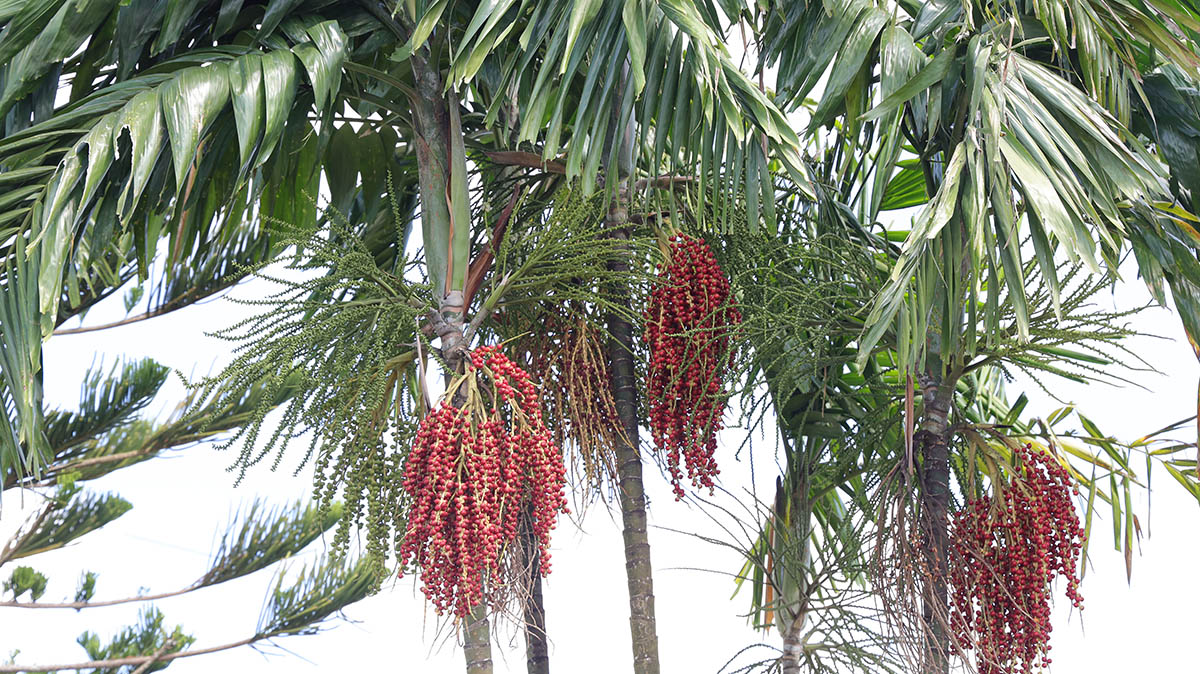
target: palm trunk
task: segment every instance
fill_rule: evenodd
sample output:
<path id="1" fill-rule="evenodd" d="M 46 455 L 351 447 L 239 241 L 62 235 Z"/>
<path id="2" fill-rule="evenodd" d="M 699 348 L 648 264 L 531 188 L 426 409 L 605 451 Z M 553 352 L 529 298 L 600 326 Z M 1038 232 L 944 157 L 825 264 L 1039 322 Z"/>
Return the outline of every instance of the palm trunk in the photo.
<path id="1" fill-rule="evenodd" d="M 812 503 L 809 497 L 809 463 L 805 454 L 795 443 L 788 454 L 788 463 L 785 478 L 777 482 L 774 512 L 774 557 L 773 572 L 769 576 L 775 591 L 781 623 L 782 654 L 779 662 L 781 674 L 799 674 L 803 671 L 805 628 L 809 603 L 810 585 Z"/>
<path id="2" fill-rule="evenodd" d="M 781 674 L 801 674 L 803 667 L 804 648 L 802 639 L 805 622 L 804 616 L 802 615 L 793 621 L 783 635 L 783 642 L 782 655 L 780 661 L 780 668 Z"/>
<path id="3" fill-rule="evenodd" d="M 639 451 L 638 389 L 634 364 L 634 330 L 627 319 L 612 311 L 606 318 L 609 335 L 608 354 L 615 407 L 621 430 L 615 444 L 629 601 L 634 674 L 659 674 L 659 663 L 651 563 L 641 459 Z M 608 238 L 628 242 L 631 234 L 628 209 L 629 199 L 629 177 L 632 172 L 634 122 L 632 118 L 620 119 L 618 114 L 619 104 L 611 113 L 608 135 L 609 143 L 619 143 L 618 162 L 615 173 L 618 180 L 605 220 Z M 610 261 L 608 267 L 619 279 L 630 272 L 630 246 L 624 245 L 618 257 Z M 630 306 L 632 302 L 629 285 L 625 284 L 614 288 L 614 301 L 617 306 Z M 622 86 L 630 74 L 627 62 L 622 71 Z M 611 146 L 604 149 L 607 159 Z"/>
<path id="4" fill-rule="evenodd" d="M 922 381 L 924 408 L 920 429 L 915 438 L 921 462 L 920 472 L 921 508 L 919 523 L 921 538 L 920 548 L 922 576 L 922 615 L 925 627 L 921 674 L 946 674 L 949 670 L 950 647 L 948 626 L 949 610 L 948 598 L 949 490 L 950 475 L 948 418 L 954 382 L 931 376 Z"/>
<path id="5" fill-rule="evenodd" d="M 464 637 L 464 650 L 466 669 L 467 674 L 492 674 L 493 668 L 491 653 L 490 626 L 488 618 L 488 607 L 486 603 L 480 603 L 474 607 L 463 623 Z M 463 401 L 455 400 L 454 405 L 461 405 Z M 452 376 L 447 372 L 447 383 Z M 457 366 L 456 362 L 450 365 Z"/>
<path id="6" fill-rule="evenodd" d="M 433 238 L 438 234 L 450 232 L 452 220 L 447 200 L 448 188 L 451 177 L 452 106 L 458 101 L 445 95 L 441 73 L 415 53 L 411 58 L 417 95 L 413 102 L 413 114 L 424 241 L 427 251 L 436 246 L 444 250 L 449 242 Z M 435 288 L 441 288 L 439 312 L 444 324 L 438 331 L 442 350 L 451 369 L 455 370 L 462 357 L 464 314 L 462 291 L 449 288 L 449 279 L 433 279 Z M 491 674 L 493 670 L 490 646 L 490 630 L 485 603 L 474 608 L 464 622 L 464 647 L 467 674 Z"/>
<path id="7" fill-rule="evenodd" d="M 466 671 L 470 674 L 491 674 L 493 669 L 490 646 L 490 627 L 487 617 L 487 608 L 485 604 L 478 604 L 467 617 L 464 624 L 465 640 L 464 649 L 466 664 Z"/>
<path id="8" fill-rule="evenodd" d="M 526 640 L 526 657 L 528 674 L 549 674 L 548 645 L 546 627 L 546 615 L 543 598 L 539 551 L 532 527 L 532 510 L 528 510 L 523 522 L 521 541 L 526 565 L 529 575 L 529 595 L 524 606 L 524 616 Z"/>
<path id="9" fill-rule="evenodd" d="M 616 442 L 616 452 L 630 610 L 630 620 L 635 674 L 658 674 L 659 667 L 651 564 L 641 460 L 638 448 L 639 427 L 638 412 L 638 392 L 633 359 L 633 331 L 629 321 L 614 313 L 608 316 L 608 329 L 610 334 L 609 353 L 615 407 L 623 433 Z M 618 239 L 629 240 L 628 213 L 623 203 L 622 194 L 610 209 L 606 221 L 609 227 L 609 236 Z M 608 267 L 618 274 L 629 272 L 629 262 L 615 259 Z M 625 296 L 614 298 L 618 305 L 629 303 L 628 288 L 623 288 Z"/>

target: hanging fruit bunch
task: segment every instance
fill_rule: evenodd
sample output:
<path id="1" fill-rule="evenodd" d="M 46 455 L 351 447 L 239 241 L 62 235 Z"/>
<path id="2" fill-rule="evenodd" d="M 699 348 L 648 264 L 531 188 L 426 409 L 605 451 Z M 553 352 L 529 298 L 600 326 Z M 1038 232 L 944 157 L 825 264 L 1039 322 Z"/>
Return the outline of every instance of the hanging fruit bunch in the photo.
<path id="1" fill-rule="evenodd" d="M 622 434 L 611 389 L 611 379 L 602 335 L 582 309 L 558 305 L 539 313 L 537 329 L 528 331 L 516 344 L 528 357 L 530 374 L 539 385 L 547 426 L 551 428 L 556 445 L 570 450 L 574 481 L 589 486 L 588 493 L 601 493 L 604 486 L 615 483 L 615 445 Z"/>
<path id="2" fill-rule="evenodd" d="M 1016 475 L 999 499 L 977 498 L 956 514 L 952 523 L 950 629 L 964 649 L 975 649 L 979 674 L 1027 673 L 1050 665 L 1051 585 L 1057 575 L 1066 579 L 1066 595 L 1076 608 L 1083 609 L 1076 567 L 1085 534 L 1072 503 L 1072 495 L 1078 493 L 1065 469 L 1047 453 L 1035 451 L 1028 445 L 1015 449 Z"/>
<path id="3" fill-rule="evenodd" d="M 529 375 L 500 352 L 497 346 L 479 348 L 469 354 L 465 373 L 451 382 L 441 402 L 422 420 L 405 466 L 404 485 L 412 500 L 407 526 L 399 551 L 401 568 L 419 568 L 424 593 L 438 612 L 463 617 L 483 601 L 494 607 L 503 603 L 507 597 L 506 556 L 518 554 L 516 541 L 522 512 L 529 509 L 543 577 L 550 572 L 549 536 L 560 512 L 567 512 L 562 457 L 543 421 L 537 390 Z"/>
<path id="4" fill-rule="evenodd" d="M 732 343 L 736 327 L 741 323 L 741 315 L 731 301 L 730 284 L 710 248 L 704 241 L 679 234 L 670 240 L 669 260 L 665 267 L 659 266 L 659 282 L 651 294 L 645 314 L 645 337 L 649 350 L 647 394 L 649 407 L 649 423 L 655 444 L 666 457 L 676 499 L 683 498 L 681 456 L 693 487 L 712 489 L 718 471 L 714 455 L 726 402 L 723 385 L 733 361 Z"/>

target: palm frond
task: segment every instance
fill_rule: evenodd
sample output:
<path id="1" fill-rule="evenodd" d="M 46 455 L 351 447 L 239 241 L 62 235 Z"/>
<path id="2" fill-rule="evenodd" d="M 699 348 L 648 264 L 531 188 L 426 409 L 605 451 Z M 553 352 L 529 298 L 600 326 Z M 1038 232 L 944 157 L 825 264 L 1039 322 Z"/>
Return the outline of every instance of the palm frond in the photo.
<path id="1" fill-rule="evenodd" d="M 103 258 L 114 239 L 123 241 L 144 276 L 161 234 L 171 241 L 170 261 L 193 262 L 216 242 L 245 241 L 245 233 L 235 233 L 263 189 L 270 196 L 260 206 L 265 213 L 288 216 L 288 222 L 300 227 L 315 223 L 315 216 L 302 217 L 309 193 L 316 193 L 316 143 L 304 114 L 310 98 L 323 108 L 336 89 L 345 52 L 345 36 L 333 22 L 293 23 L 289 36 L 301 39 L 289 47 L 282 37 L 267 41 L 272 49 L 220 48 L 170 61 L 69 104 L 44 121 L 0 140 L 0 180 L 10 182 L 21 196 L 0 219 L 1 255 L 27 269 L 11 271 L 20 279 L 21 297 L 10 282 L 11 310 L 29 314 L 13 325 L 40 325 L 43 337 L 54 328 L 65 280 L 87 275 L 94 261 Z M 30 381 L 40 367 L 30 335 L 7 337 L 2 345 L 5 358 L 15 361 L 5 371 L 11 380 L 26 372 L 25 380 L 8 384 L 15 399 L 6 414 L 5 428 L 16 422 L 18 440 L 6 433 L 4 452 L 28 464 L 27 451 L 36 455 L 41 442 L 32 431 L 40 404 L 39 388 Z M 299 91 L 300 71 L 308 75 L 312 94 Z"/>

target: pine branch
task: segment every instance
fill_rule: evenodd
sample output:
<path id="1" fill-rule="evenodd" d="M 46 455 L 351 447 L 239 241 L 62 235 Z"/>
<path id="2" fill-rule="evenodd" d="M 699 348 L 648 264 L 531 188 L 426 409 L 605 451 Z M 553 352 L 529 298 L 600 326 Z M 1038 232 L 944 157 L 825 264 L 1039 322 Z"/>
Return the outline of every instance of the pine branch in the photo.
<path id="1" fill-rule="evenodd" d="M 42 525 L 49 516 L 57 507 L 54 502 L 49 502 L 36 517 L 27 529 L 17 532 L 6 544 L 4 548 L 0 553 L 0 566 L 16 558 L 16 554 Z"/>
<path id="2" fill-rule="evenodd" d="M 54 463 L 45 469 L 39 481 L 25 481 L 21 487 L 47 487 L 56 484 L 55 476 L 84 471 L 75 480 L 96 479 L 118 468 L 152 457 L 165 450 L 207 440 L 245 424 L 256 411 L 265 408 L 268 412 L 289 399 L 295 393 L 295 387 L 285 383 L 268 398 L 269 391 L 261 384 L 242 389 L 236 394 L 219 392 L 205 401 L 199 401 L 194 394 L 180 406 L 180 410 L 191 409 L 187 414 L 178 414 L 173 420 L 154 428 L 148 422 L 136 420 L 109 432 L 105 437 L 92 439 L 59 452 Z M 5 476 L 4 489 L 19 486 L 18 474 L 11 471 Z M 138 448 L 120 451 L 130 444 Z"/>
<path id="3" fill-rule="evenodd" d="M 100 601 L 66 602 L 55 603 L 51 602 L 28 602 L 6 601 L 0 602 L 0 608 L 68 609 L 81 610 L 89 608 L 105 607 L 129 603 L 152 601 L 179 596 L 200 589 L 205 586 L 195 585 L 190 586 L 174 591 L 155 594 Z"/>
<path id="4" fill-rule="evenodd" d="M 152 444 L 141 449 L 128 451 L 110 455 L 82 459 L 55 467 L 47 468 L 47 477 L 52 478 L 55 474 L 72 472 L 87 467 L 107 463 L 123 461 L 127 459 L 154 454 L 162 450 Z M 54 482 L 48 479 L 34 485 L 37 486 L 48 486 Z"/>
<path id="5" fill-rule="evenodd" d="M 81 387 L 79 403 L 75 410 L 55 410 L 45 414 L 45 433 L 54 457 L 48 469 L 73 448 L 103 435 L 129 421 L 134 415 L 149 404 L 166 380 L 169 370 L 149 358 L 136 361 L 114 364 L 106 375 L 102 366 L 95 366 L 87 372 Z"/>
<path id="6" fill-rule="evenodd" d="M 195 587 L 207 587 L 250 574 L 298 553 L 342 518 L 343 508 L 341 503 L 333 503 L 327 509 L 314 506 L 302 507 L 299 502 L 286 511 L 272 510 L 260 514 L 263 503 L 257 499 L 232 524 L 223 536 L 209 571 L 195 583 Z"/>
<path id="7" fill-rule="evenodd" d="M 79 494 L 79 488 L 73 486 L 63 487 L 39 517 L 37 521 L 12 549 L 6 548 L 0 558 L 0 563 L 29 556 L 62 547 L 74 540 L 109 523 L 123 515 L 132 508 L 131 504 L 115 494 Z"/>
<path id="8" fill-rule="evenodd" d="M 376 591 L 382 569 L 379 558 L 366 557 L 353 562 L 324 558 L 310 567 L 303 567 L 295 582 L 284 588 L 282 575 L 264 605 L 259 621 L 258 634 L 271 636 L 315 633 L 318 624 L 348 605 L 363 599 Z"/>
<path id="9" fill-rule="evenodd" d="M 152 657 L 152 659 L 144 663 L 131 673 L 133 674 L 145 674 L 154 663 L 161 662 L 164 655 L 174 647 L 175 643 L 172 638 L 168 638 L 162 647 L 161 646 Z"/>
<path id="10" fill-rule="evenodd" d="M 210 569 L 192 584 L 174 591 L 99 601 L 49 602 L 26 602 L 8 601 L 0 602 L 0 608 L 72 609 L 76 610 L 158 600 L 178 596 L 248 575 L 298 553 L 340 519 L 343 511 L 340 502 L 323 511 L 313 506 L 301 508 L 299 502 L 288 511 L 268 511 L 265 517 L 260 517 L 262 502 L 257 500 L 236 519 L 222 537 Z M 41 522 L 55 506 L 51 505 L 29 532 L 38 529 Z M 28 537 L 28 533 L 16 546 L 18 551 Z"/>
<path id="11" fill-rule="evenodd" d="M 24 672 L 47 672 L 69 670 L 112 668 L 127 666 L 136 666 L 168 662 L 176 659 L 219 652 L 252 644 L 270 637 L 267 635 L 255 635 L 248 638 L 211 647 L 189 651 L 157 655 L 132 656 L 105 660 L 96 660 L 76 663 L 43 665 L 0 665 L 0 674 L 18 674 Z"/>
<path id="12" fill-rule="evenodd" d="M 44 672 L 70 670 L 111 668 L 162 663 L 177 659 L 227 650 L 282 636 L 316 633 L 320 623 L 347 606 L 372 594 L 376 588 L 379 570 L 377 562 L 369 559 L 361 559 L 353 563 L 342 563 L 324 559 L 313 567 L 304 569 L 293 584 L 285 588 L 281 577 L 265 603 L 257 632 L 252 636 L 238 641 L 192 651 L 126 657 L 67 664 L 39 665 L 0 665 L 0 674 L 37 671 Z"/>

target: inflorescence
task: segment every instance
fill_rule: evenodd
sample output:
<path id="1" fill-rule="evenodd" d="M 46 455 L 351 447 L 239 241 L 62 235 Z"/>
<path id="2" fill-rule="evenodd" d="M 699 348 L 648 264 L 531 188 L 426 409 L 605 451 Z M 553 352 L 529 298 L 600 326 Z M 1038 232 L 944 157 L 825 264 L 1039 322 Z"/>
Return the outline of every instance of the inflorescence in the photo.
<path id="1" fill-rule="evenodd" d="M 716 435 L 721 428 L 726 399 L 723 384 L 733 360 L 732 342 L 735 328 L 741 323 L 741 315 L 731 302 L 730 284 L 708 244 L 701 240 L 681 235 L 672 239 L 669 264 L 660 269 L 660 282 L 652 292 L 645 314 L 645 337 L 650 353 L 647 391 L 649 406 L 649 423 L 656 447 L 665 452 L 676 498 L 683 498 L 681 456 L 693 486 L 712 489 L 718 469 L 715 459 Z"/>
<path id="2" fill-rule="evenodd" d="M 1078 493 L 1066 470 L 1047 453 L 1036 452 L 1028 445 L 1015 449 L 1016 477 L 995 504 L 991 498 L 974 499 L 955 515 L 952 526 L 950 627 L 962 649 L 975 650 L 979 674 L 1027 673 L 1050 665 L 1051 585 L 1057 575 L 1067 579 L 1066 594 L 1076 608 L 1082 609 L 1077 563 L 1085 534 L 1072 503 L 1072 494 Z"/>
<path id="3" fill-rule="evenodd" d="M 529 375 L 500 352 L 497 346 L 471 351 L 465 373 L 450 384 L 441 403 L 422 420 L 405 466 L 404 485 L 412 500 L 407 529 L 398 552 L 402 568 L 415 565 L 420 571 L 423 591 L 438 612 L 466 616 L 476 604 L 501 605 L 510 582 L 505 578 L 505 554 L 515 550 L 521 516 L 528 509 L 532 514 L 532 532 L 537 542 L 540 574 L 550 573 L 549 535 L 560 512 L 567 512 L 564 490 L 565 474 L 561 455 L 543 421 L 538 393 Z"/>

